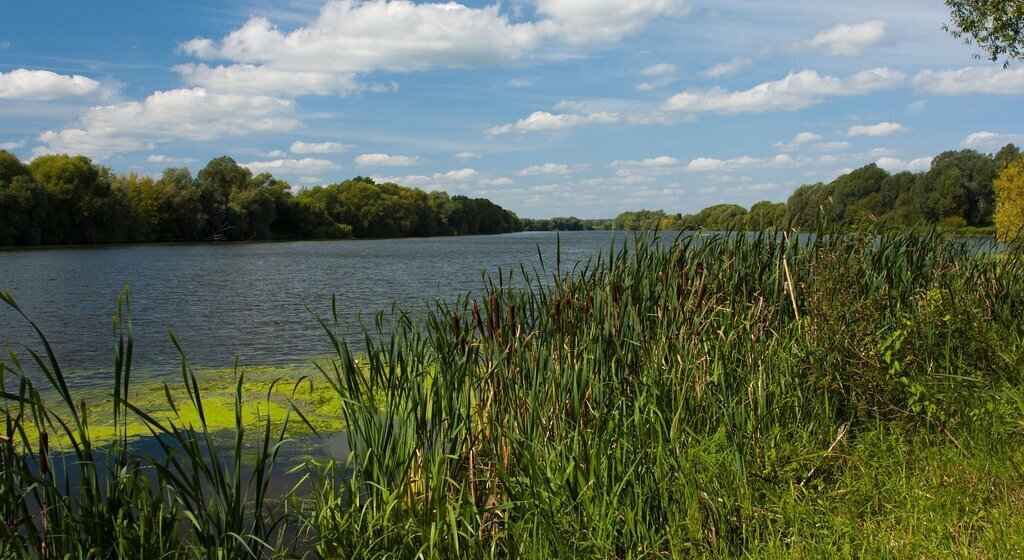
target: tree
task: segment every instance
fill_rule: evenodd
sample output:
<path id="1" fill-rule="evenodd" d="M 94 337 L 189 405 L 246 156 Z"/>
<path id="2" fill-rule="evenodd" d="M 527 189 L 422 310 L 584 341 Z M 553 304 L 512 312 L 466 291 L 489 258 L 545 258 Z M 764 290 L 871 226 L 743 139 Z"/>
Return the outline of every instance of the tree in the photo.
<path id="1" fill-rule="evenodd" d="M 1018 158 L 1003 168 L 993 183 L 996 201 L 995 221 L 999 238 L 1009 240 L 1024 233 L 1024 158 Z"/>
<path id="2" fill-rule="evenodd" d="M 943 25 L 944 29 L 956 38 L 963 39 L 966 44 L 975 44 L 983 51 L 988 59 L 995 62 L 1002 58 L 1004 68 L 1008 67 L 1011 60 L 1024 61 L 1024 0 L 947 0 L 946 4 L 951 8 L 951 25 Z"/>

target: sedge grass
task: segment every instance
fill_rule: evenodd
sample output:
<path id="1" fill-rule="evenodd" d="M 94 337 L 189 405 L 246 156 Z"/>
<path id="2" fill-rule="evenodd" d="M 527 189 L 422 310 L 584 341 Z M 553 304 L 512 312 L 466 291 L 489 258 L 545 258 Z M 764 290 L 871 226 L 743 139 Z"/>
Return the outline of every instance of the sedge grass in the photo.
<path id="1" fill-rule="evenodd" d="M 181 377 L 186 396 L 166 394 L 171 417 L 158 417 L 130 402 L 130 328 L 124 330 L 114 374 L 114 419 L 135 415 L 166 444 L 164 459 L 134 455 L 127 444 L 113 444 L 101 476 L 83 477 L 76 492 L 39 475 L 26 425 L 45 426 L 67 438 L 83 459 L 89 459 L 88 417 L 63 386 L 56 359 L 32 358 L 62 398 L 62 407 L 46 408 L 13 354 L 4 388 L 6 433 L 4 484 L 5 550 L 32 556 L 42 543 L 70 558 L 84 555 L 56 535 L 95 523 L 109 529 L 110 539 L 88 544 L 94 556 L 113 557 L 133 547 L 166 557 L 209 557 L 442 558 L 852 557 L 1020 556 L 1024 477 L 1018 468 L 1024 425 L 1024 328 L 1024 263 L 1020 246 L 1010 245 L 1002 259 L 980 258 L 970 246 L 937 233 L 868 232 L 810 236 L 793 232 L 635 238 L 566 271 L 560 261 L 486 279 L 483 294 L 434 303 L 417 319 L 398 309 L 377 315 L 356 342 L 339 335 L 337 316 L 320 319 L 333 359 L 319 363 L 317 383 L 330 389 L 351 454 L 302 466 L 303 490 L 276 502 L 265 491 L 292 422 L 316 430 L 298 402 L 259 422 L 257 446 L 244 445 L 253 420 L 243 418 L 244 375 L 237 376 L 231 445 L 218 444 L 204 416 L 202 386 L 183 358 Z M 180 416 L 185 404 L 198 411 L 199 425 Z M 46 507 L 48 526 L 42 531 L 37 512 Z M 155 482 L 137 473 L 147 468 L 156 472 Z"/>

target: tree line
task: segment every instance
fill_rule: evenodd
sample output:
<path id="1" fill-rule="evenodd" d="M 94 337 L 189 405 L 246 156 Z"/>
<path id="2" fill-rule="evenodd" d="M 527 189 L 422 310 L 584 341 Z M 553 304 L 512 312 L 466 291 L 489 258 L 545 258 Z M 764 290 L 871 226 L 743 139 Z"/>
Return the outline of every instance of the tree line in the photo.
<path id="1" fill-rule="evenodd" d="M 339 183 L 305 189 L 294 194 L 290 185 L 268 173 L 255 174 L 226 156 L 215 158 L 194 176 L 187 168 L 167 168 L 159 179 L 132 172 L 119 175 L 83 156 L 45 155 L 24 164 L 12 153 L 0 150 L 0 245 L 18 245 L 235 240 L 365 238 L 506 233 L 523 229 L 519 217 L 486 199 L 408 188 L 392 183 L 377 184 L 372 178 L 357 177 Z"/>
<path id="2" fill-rule="evenodd" d="M 947 151 L 935 157 L 928 171 L 890 173 L 872 163 L 843 175 L 829 183 L 806 184 L 795 190 L 785 203 L 766 201 L 757 202 L 749 210 L 736 204 L 719 204 L 708 207 L 695 214 L 667 214 L 662 210 L 642 210 L 622 213 L 613 220 L 614 229 L 633 230 L 653 229 L 672 230 L 757 230 L 787 226 L 810 227 L 822 220 L 835 227 L 852 227 L 872 223 L 895 227 L 912 227 L 922 225 L 936 225 L 940 227 L 993 229 L 997 195 L 994 185 L 1001 171 L 1022 158 L 1020 150 L 1011 143 L 992 155 L 971 150 Z"/>

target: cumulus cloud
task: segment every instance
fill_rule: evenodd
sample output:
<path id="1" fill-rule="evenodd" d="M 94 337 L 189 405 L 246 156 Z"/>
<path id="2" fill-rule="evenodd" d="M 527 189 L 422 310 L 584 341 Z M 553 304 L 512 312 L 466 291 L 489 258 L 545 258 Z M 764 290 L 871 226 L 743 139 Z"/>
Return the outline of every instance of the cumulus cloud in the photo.
<path id="1" fill-rule="evenodd" d="M 267 161 L 256 161 L 239 164 L 249 169 L 255 173 L 269 172 L 276 175 L 310 175 L 322 172 L 341 169 L 340 166 L 328 160 L 311 158 L 304 158 L 300 159 L 279 159 Z"/>
<path id="2" fill-rule="evenodd" d="M 737 56 L 730 60 L 722 63 L 717 64 L 700 72 L 698 75 L 703 78 L 710 79 L 718 78 L 734 74 L 745 68 L 753 63 L 752 59 Z"/>
<path id="3" fill-rule="evenodd" d="M 329 142 L 309 143 L 301 141 L 296 141 L 291 144 L 290 149 L 291 153 L 298 154 L 319 154 L 338 153 L 347 151 L 354 147 L 353 145 L 333 142 Z"/>
<path id="4" fill-rule="evenodd" d="M 84 76 L 78 75 L 61 75 L 50 71 L 19 68 L 7 73 L 0 72 L 0 99 L 37 100 L 50 100 L 62 98 L 86 96 L 98 92 L 100 88 L 100 83 Z"/>
<path id="5" fill-rule="evenodd" d="M 173 164 L 182 163 L 192 163 L 196 161 L 194 158 L 188 157 L 179 158 L 158 154 L 154 154 L 147 157 L 147 161 L 150 163 Z"/>
<path id="6" fill-rule="evenodd" d="M 454 159 L 465 160 L 469 160 L 478 158 L 481 156 L 478 153 L 469 151 L 462 151 L 464 152 L 459 152 L 454 155 Z"/>
<path id="7" fill-rule="evenodd" d="M 510 178 L 506 177 L 495 177 L 497 178 L 479 180 L 479 184 L 482 186 L 505 186 L 509 185 L 514 184 L 514 180 Z"/>
<path id="8" fill-rule="evenodd" d="M 1008 144 L 1015 144 L 1019 146 L 1024 146 L 1024 134 L 1004 133 L 996 133 L 985 131 L 981 131 L 967 135 L 961 144 L 963 148 L 981 150 L 997 150 Z"/>
<path id="9" fill-rule="evenodd" d="M 436 173 L 432 176 L 435 181 L 449 181 L 462 182 L 470 180 L 478 176 L 478 172 L 471 168 L 463 168 L 465 169 L 453 170 L 443 173 Z"/>
<path id="10" fill-rule="evenodd" d="M 781 154 L 770 158 L 757 158 L 746 156 L 725 160 L 707 157 L 701 157 L 691 160 L 685 167 L 686 172 L 712 172 L 727 171 L 755 167 L 783 167 L 799 165 L 800 161 L 785 154 Z"/>
<path id="11" fill-rule="evenodd" d="M 380 153 L 371 153 L 357 156 L 354 161 L 359 167 L 378 166 L 410 166 L 418 163 L 419 158 L 400 155 L 392 155 Z"/>
<path id="12" fill-rule="evenodd" d="M 655 17 L 687 13 L 685 0 L 608 0 L 598 3 L 569 0 L 538 0 L 534 21 L 512 21 L 499 4 L 477 8 L 458 3 L 418 3 L 408 0 L 329 0 L 314 21 L 286 33 L 265 17 L 254 17 L 218 40 L 200 36 L 179 45 L 183 53 L 200 59 L 230 61 L 229 65 L 185 64 L 175 68 L 189 84 L 229 91 L 284 95 L 339 93 L 368 89 L 379 92 L 390 88 L 378 85 L 364 86 L 355 79 L 356 74 L 378 71 L 409 72 L 439 67 L 470 68 L 502 66 L 517 63 L 530 56 L 550 53 L 551 46 L 559 41 L 572 46 L 603 46 L 640 31 Z M 528 81 L 513 81 L 514 88 L 528 85 Z"/>
<path id="13" fill-rule="evenodd" d="M 643 76 L 654 77 L 669 76 L 673 75 L 677 72 L 677 68 L 675 65 L 667 63 L 661 63 L 643 68 L 638 73 Z"/>
<path id="14" fill-rule="evenodd" d="M 613 167 L 628 167 L 651 168 L 665 167 L 679 165 L 680 161 L 674 157 L 666 156 L 659 156 L 652 158 L 648 158 L 641 160 L 617 160 L 612 163 Z"/>
<path id="15" fill-rule="evenodd" d="M 899 123 L 893 122 L 882 122 L 874 125 L 856 125 L 849 128 L 847 135 L 851 137 L 861 136 L 880 137 L 905 132 L 910 130 Z"/>
<path id="16" fill-rule="evenodd" d="M 823 136 L 805 131 L 799 133 L 789 142 L 777 142 L 773 144 L 773 147 L 778 150 L 787 152 L 795 150 L 804 145 L 822 140 Z"/>
<path id="17" fill-rule="evenodd" d="M 929 169 L 933 158 L 931 157 L 923 157 L 914 159 L 910 161 L 905 161 L 892 157 L 882 157 L 875 163 L 882 168 L 891 171 L 923 171 Z"/>
<path id="18" fill-rule="evenodd" d="M 905 81 L 905 74 L 888 68 L 877 68 L 857 73 L 846 78 L 823 76 L 810 70 L 790 74 L 784 79 L 760 84 L 748 90 L 733 92 L 720 88 L 705 90 L 692 90 L 677 94 L 668 100 L 663 106 L 666 110 L 693 112 L 709 112 L 732 114 L 748 112 L 793 111 L 818 104 L 831 97 L 860 95 L 897 87 Z"/>
<path id="19" fill-rule="evenodd" d="M 216 93 L 199 88 L 155 92 L 141 102 L 134 101 L 90 108 L 74 127 L 42 133 L 39 138 L 43 145 L 36 148 L 35 153 L 65 152 L 107 157 L 110 153 L 151 149 L 157 143 L 169 141 L 206 141 L 226 137 L 232 137 L 264 132 L 288 132 L 299 123 L 294 117 L 294 102 L 274 97 Z"/>
<path id="20" fill-rule="evenodd" d="M 527 117 L 512 123 L 494 127 L 487 130 L 487 134 L 494 136 L 515 132 L 521 133 L 543 131 L 562 130 L 574 128 L 590 124 L 606 124 L 619 122 L 621 118 L 617 113 L 603 112 L 584 114 L 571 113 L 553 114 L 546 111 L 537 111 Z"/>
<path id="21" fill-rule="evenodd" d="M 585 164 L 577 164 L 573 165 L 565 164 L 546 163 L 546 164 L 530 166 L 522 169 L 517 172 L 518 175 L 523 176 L 552 175 L 567 175 L 584 169 L 588 166 Z"/>
<path id="22" fill-rule="evenodd" d="M 832 56 L 858 57 L 863 55 L 867 50 L 883 42 L 887 36 L 887 23 L 881 20 L 873 20 L 858 24 L 839 24 L 822 31 L 809 41 L 808 45 L 813 48 L 819 49 Z"/>
<path id="23" fill-rule="evenodd" d="M 571 44 L 580 44 L 613 42 L 640 31 L 655 17 L 685 14 L 689 11 L 689 5 L 683 0 L 604 0 L 600 2 L 592 2 L 577 0 L 537 0 L 537 12 L 549 16 L 553 32 Z"/>
<path id="24" fill-rule="evenodd" d="M 373 89 L 379 90 L 388 88 L 381 86 L 367 86 L 358 82 L 354 73 L 338 73 L 311 71 L 296 71 L 249 64 L 240 64 L 211 67 L 205 64 L 190 64 L 177 65 L 172 69 L 179 73 L 187 84 L 204 87 L 213 90 L 240 93 L 248 93 L 282 95 L 295 97 L 308 94 L 323 95 L 335 93 L 344 95 L 356 90 Z"/>
<path id="25" fill-rule="evenodd" d="M 947 95 L 952 96 L 976 93 L 1005 94 L 1024 94 L 1024 67 L 1009 69 L 1004 69 L 996 67 L 967 67 L 958 70 L 948 71 L 941 71 L 923 70 L 913 77 L 912 83 L 918 91 L 934 95 Z"/>
<path id="26" fill-rule="evenodd" d="M 12 141 L 0 142 L 0 149 L 5 150 L 13 150 L 18 149 L 24 147 L 25 143 L 22 139 L 18 141 Z"/>
<path id="27" fill-rule="evenodd" d="M 763 47 L 761 51 L 761 56 L 771 56 L 784 52 L 799 52 L 811 50 L 818 50 L 831 56 L 846 57 L 860 57 L 873 47 L 883 43 L 889 38 L 887 22 L 880 20 L 871 20 L 857 24 L 841 23 L 823 30 L 808 40 L 787 41 Z"/>

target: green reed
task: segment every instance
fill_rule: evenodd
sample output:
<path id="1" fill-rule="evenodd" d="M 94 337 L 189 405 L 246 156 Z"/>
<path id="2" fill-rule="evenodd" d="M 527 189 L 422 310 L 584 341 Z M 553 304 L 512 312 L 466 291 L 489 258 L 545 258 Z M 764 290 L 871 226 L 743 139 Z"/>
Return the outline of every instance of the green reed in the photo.
<path id="1" fill-rule="evenodd" d="M 252 428 L 240 414 L 244 374 L 237 372 L 235 429 L 226 440 L 205 427 L 200 385 L 183 357 L 181 374 L 189 402 L 177 403 L 168 389 L 167 406 L 177 414 L 183 404 L 198 411 L 199 423 L 159 420 L 130 403 L 131 330 L 126 308 L 115 325 L 119 341 L 114 379 L 114 417 L 140 416 L 159 439 L 166 458 L 135 455 L 126 437 L 111 445 L 98 462 L 89 442 L 86 411 L 76 405 L 52 355 L 32 359 L 63 398 L 61 410 L 45 408 L 13 353 L 4 383 L 3 505 L 5 552 L 31 556 L 43 543 L 62 556 L 132 556 L 392 558 L 577 557 L 911 557 L 967 554 L 998 557 L 1021 552 L 1024 476 L 1016 473 L 1024 431 L 1024 327 L 1024 260 L 1018 244 L 994 258 L 937 232 L 866 231 L 808 236 L 794 231 L 622 238 L 606 252 L 565 270 L 561 258 L 484 278 L 481 292 L 432 302 L 420 318 L 398 309 L 376 315 L 353 342 L 340 335 L 338 314 L 319 320 L 334 357 L 320 365 L 321 382 L 337 393 L 350 455 L 301 466 L 302 487 L 280 500 L 268 500 L 267 487 L 292 414 L 314 431 L 300 408 Z M 76 490 L 38 472 L 38 451 L 24 434 L 31 421 L 70 442 L 83 474 Z M 106 541 L 62 541 L 91 524 L 105 528 Z"/>

